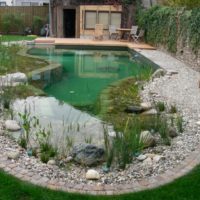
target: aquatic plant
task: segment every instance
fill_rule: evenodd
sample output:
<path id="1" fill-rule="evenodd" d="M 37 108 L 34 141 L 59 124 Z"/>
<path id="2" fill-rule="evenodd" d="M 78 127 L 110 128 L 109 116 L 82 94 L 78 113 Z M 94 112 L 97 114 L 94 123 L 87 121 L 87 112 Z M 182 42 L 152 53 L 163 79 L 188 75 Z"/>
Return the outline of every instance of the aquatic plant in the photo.
<path id="1" fill-rule="evenodd" d="M 183 117 L 179 115 L 178 115 L 176 119 L 176 123 L 177 129 L 180 133 L 183 133 L 184 129 L 183 126 Z"/>

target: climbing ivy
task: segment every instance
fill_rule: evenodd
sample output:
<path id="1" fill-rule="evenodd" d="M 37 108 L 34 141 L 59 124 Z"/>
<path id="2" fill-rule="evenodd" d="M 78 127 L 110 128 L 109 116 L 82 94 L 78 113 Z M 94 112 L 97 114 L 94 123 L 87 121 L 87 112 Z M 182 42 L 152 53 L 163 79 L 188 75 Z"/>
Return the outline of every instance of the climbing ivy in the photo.
<path id="1" fill-rule="evenodd" d="M 167 7 L 155 6 L 148 10 L 144 10 L 139 13 L 138 20 L 139 25 L 146 31 L 145 37 L 146 41 L 154 45 L 161 45 L 167 48 L 171 53 L 176 53 L 177 49 L 177 42 L 180 40 L 184 46 L 188 43 L 192 50 L 197 54 L 200 47 L 200 8 L 196 8 L 192 10 L 186 10 L 185 8 L 171 7 Z"/>

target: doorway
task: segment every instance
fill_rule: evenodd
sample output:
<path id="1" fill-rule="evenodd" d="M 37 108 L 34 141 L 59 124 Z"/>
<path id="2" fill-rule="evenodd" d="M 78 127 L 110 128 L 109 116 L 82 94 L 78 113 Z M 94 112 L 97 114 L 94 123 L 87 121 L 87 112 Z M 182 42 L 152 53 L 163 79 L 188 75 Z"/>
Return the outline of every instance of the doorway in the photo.
<path id="1" fill-rule="evenodd" d="M 67 38 L 75 38 L 76 34 L 76 10 L 74 9 L 64 9 L 63 12 L 63 21 L 64 37 Z"/>

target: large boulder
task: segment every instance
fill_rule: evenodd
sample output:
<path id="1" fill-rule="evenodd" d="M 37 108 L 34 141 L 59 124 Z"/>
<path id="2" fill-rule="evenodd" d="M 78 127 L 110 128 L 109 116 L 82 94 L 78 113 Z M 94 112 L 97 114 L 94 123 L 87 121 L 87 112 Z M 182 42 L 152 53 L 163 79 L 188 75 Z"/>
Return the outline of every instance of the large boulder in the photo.
<path id="1" fill-rule="evenodd" d="M 95 165 L 104 160 L 104 158 L 105 152 L 103 148 L 98 147 L 94 145 L 88 144 L 81 144 L 74 146 L 74 147 L 71 154 L 75 162 L 88 166 Z"/>
<path id="2" fill-rule="evenodd" d="M 16 85 L 22 83 L 26 83 L 28 79 L 27 78 L 26 74 L 19 72 L 16 73 L 8 74 L 4 76 L 1 77 L 2 84 L 6 86 L 8 85 L 8 86 L 12 85 Z"/>
<path id="3" fill-rule="evenodd" d="M 155 145 L 156 142 L 155 139 L 150 132 L 151 131 L 142 131 L 140 135 L 140 143 L 142 146 L 148 148 L 146 147 L 151 147 Z"/>
<path id="4" fill-rule="evenodd" d="M 14 120 L 6 120 L 5 122 L 5 126 L 6 130 L 11 131 L 17 131 L 21 129 L 21 128 L 18 123 Z"/>

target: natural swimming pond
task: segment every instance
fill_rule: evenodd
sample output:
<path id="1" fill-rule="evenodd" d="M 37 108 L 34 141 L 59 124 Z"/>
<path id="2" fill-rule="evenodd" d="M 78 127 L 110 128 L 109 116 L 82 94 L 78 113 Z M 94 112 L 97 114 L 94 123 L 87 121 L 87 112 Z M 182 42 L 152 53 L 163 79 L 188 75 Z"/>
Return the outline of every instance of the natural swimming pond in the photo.
<path id="1" fill-rule="evenodd" d="M 61 69 L 48 70 L 39 75 L 37 79 L 34 76 L 34 80 L 43 81 L 43 88 L 46 93 L 50 96 L 52 96 L 59 100 L 61 100 L 74 106 L 81 107 L 93 105 L 97 100 L 102 90 L 109 86 L 112 83 L 125 78 L 133 76 L 138 77 L 147 71 L 151 71 L 156 67 L 151 64 L 145 59 L 141 56 L 135 52 L 122 48 L 116 48 L 116 50 L 82 50 L 60 49 L 38 48 L 33 48 L 28 51 L 29 54 L 43 58 L 48 60 L 57 62 L 61 64 Z"/>

